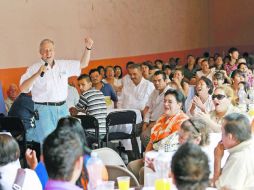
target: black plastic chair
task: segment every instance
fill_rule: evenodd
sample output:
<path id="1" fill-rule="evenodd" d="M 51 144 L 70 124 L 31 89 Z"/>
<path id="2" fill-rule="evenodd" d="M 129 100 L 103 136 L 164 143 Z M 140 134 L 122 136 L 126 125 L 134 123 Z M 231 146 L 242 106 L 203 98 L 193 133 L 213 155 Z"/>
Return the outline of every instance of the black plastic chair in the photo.
<path id="1" fill-rule="evenodd" d="M 118 140 L 131 139 L 132 143 L 132 145 L 135 155 L 135 157 L 139 158 L 140 157 L 138 145 L 136 137 L 135 129 L 136 121 L 136 112 L 131 110 L 128 110 L 124 111 L 117 111 L 109 113 L 106 119 L 106 136 L 104 139 L 105 143 L 106 141 L 106 146 L 108 146 L 108 142 L 111 141 Z M 124 124 L 132 124 L 132 130 L 131 134 L 130 134 L 123 132 L 109 132 L 109 127 L 117 127 L 117 125 L 121 125 Z"/>
<path id="2" fill-rule="evenodd" d="M 25 128 L 20 118 L 16 117 L 8 116 L 5 117 L 0 117 L 0 131 L 3 132 L 10 132 L 12 136 L 16 139 L 19 145 L 21 153 L 21 157 L 23 157 L 24 159 L 26 147 L 26 133 Z"/>
<path id="3" fill-rule="evenodd" d="M 79 115 L 75 116 L 75 117 L 81 120 L 81 124 L 84 130 L 87 137 L 90 138 L 88 137 L 92 138 L 92 142 L 93 141 L 95 140 L 98 145 L 98 149 L 100 146 L 100 142 L 99 129 L 99 125 L 98 121 L 94 116 L 88 115 Z M 91 129 L 93 130 L 95 131 L 91 131 Z"/>

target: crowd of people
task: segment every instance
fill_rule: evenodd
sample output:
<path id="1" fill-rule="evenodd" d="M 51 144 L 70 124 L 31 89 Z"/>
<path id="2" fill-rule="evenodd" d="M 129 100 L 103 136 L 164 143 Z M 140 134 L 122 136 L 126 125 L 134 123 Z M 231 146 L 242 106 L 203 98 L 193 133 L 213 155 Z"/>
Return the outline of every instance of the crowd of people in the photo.
<path id="1" fill-rule="evenodd" d="M 83 166 L 89 154 L 90 140 L 87 145 L 84 132 L 73 133 L 75 126 L 80 125 L 76 119 L 68 116 L 75 116 L 80 113 L 94 116 L 98 120 L 100 136 L 106 134 L 106 125 L 107 109 L 114 108 L 139 110 L 143 119 L 140 130 L 136 130 L 141 139 L 144 152 L 163 150 L 170 152 L 176 152 L 172 159 L 170 176 L 178 189 L 204 189 L 208 186 L 214 186 L 218 188 L 237 189 L 254 188 L 254 148 L 251 125 L 252 117 L 251 111 L 254 107 L 253 63 L 246 52 L 242 57 L 236 48 L 230 48 L 226 57 L 216 54 L 212 56 L 207 53 L 200 57 L 188 54 L 185 65 L 179 64 L 179 59 L 170 58 L 167 63 L 161 60 L 147 61 L 140 63 L 128 62 L 126 66 L 127 74 L 123 75 L 122 68 L 118 65 L 105 67 L 101 66 L 90 70 L 88 74 L 81 74 L 81 69 L 88 65 L 93 44 L 93 39 L 85 38 L 85 49 L 80 61 L 70 60 L 56 60 L 54 42 L 47 38 L 40 43 L 39 51 L 41 55 L 41 60 L 28 68 L 20 80 L 20 88 L 21 94 L 18 95 L 18 88 L 14 84 L 9 87 L 6 103 L 7 115 L 20 117 L 25 125 L 27 141 L 34 141 L 43 145 L 44 163 L 37 163 L 34 150 L 27 150 L 27 159 L 31 169 L 34 169 L 39 177 L 41 188 L 50 189 L 61 187 L 67 189 L 79 189 L 78 185 L 85 189 L 89 179 Z M 3 190 L 12 185 L 15 179 L 16 171 L 21 167 L 18 163 L 19 151 L 14 139 L 3 133 L 0 137 L 0 153 L 1 157 L 0 170 L 1 178 L 0 180 Z M 129 163 L 128 168 L 139 180 L 140 184 L 144 184 L 144 159 L 139 159 Z M 78 98 L 77 90 L 67 86 L 69 76 L 78 76 L 77 82 L 81 93 Z M 12 176 L 9 184 L 5 183 L 7 167 L 14 167 Z M 108 174 L 105 170 L 103 175 L 106 180 Z M 3 156 L 11 156 L 4 160 Z"/>

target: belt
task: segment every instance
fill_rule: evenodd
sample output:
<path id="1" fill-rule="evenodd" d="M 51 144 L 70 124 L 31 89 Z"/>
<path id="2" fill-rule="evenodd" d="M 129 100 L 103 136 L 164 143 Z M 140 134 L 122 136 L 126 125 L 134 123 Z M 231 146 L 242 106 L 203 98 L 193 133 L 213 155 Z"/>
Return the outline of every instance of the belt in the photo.
<path id="1" fill-rule="evenodd" d="M 35 104 L 45 105 L 52 106 L 59 106 L 63 105 L 66 101 L 63 101 L 59 102 L 35 102 Z"/>

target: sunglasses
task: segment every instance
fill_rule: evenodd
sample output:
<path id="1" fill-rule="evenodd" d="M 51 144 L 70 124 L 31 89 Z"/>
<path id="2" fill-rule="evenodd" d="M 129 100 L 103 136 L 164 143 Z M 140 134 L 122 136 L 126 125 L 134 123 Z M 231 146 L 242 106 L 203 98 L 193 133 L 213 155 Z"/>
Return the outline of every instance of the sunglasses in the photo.
<path id="1" fill-rule="evenodd" d="M 221 100 L 225 98 L 226 96 L 221 94 L 215 95 L 216 94 L 212 95 L 212 96 L 213 101 L 216 97 L 218 100 Z"/>

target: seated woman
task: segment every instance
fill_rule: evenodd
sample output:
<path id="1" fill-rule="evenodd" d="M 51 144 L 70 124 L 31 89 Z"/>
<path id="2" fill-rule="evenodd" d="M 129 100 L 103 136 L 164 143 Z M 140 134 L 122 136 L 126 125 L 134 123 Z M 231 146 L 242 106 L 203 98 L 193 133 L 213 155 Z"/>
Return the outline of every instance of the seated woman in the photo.
<path id="1" fill-rule="evenodd" d="M 223 120 L 224 116 L 228 115 L 229 113 L 236 112 L 240 112 L 240 110 L 236 107 L 235 106 L 235 98 L 234 93 L 231 87 L 226 85 L 224 85 L 216 88 L 212 97 L 215 108 L 216 109 L 212 111 L 208 114 L 203 113 L 199 113 L 198 116 L 199 116 L 206 119 L 204 120 L 206 121 L 209 128 L 209 131 L 212 132 L 216 133 L 221 132 L 221 127 Z"/>
<path id="2" fill-rule="evenodd" d="M 79 185 L 83 187 L 85 189 L 87 189 L 87 184 L 89 179 L 86 167 L 87 162 L 90 158 L 90 154 L 91 150 L 88 148 L 85 134 L 80 122 L 77 118 L 71 117 L 67 117 L 65 118 L 61 118 L 58 122 L 56 130 L 60 130 L 63 128 L 72 128 L 72 132 L 76 133 L 78 134 L 83 145 L 84 153 L 85 151 L 84 160 L 84 166 L 81 177 L 79 181 Z M 36 156 L 36 152 L 33 150 L 28 149 L 26 152 L 26 158 L 27 162 L 31 169 L 34 169 L 38 176 L 44 188 L 48 180 L 48 176 L 47 172 L 43 163 L 41 162 L 38 163 Z M 104 167 L 102 175 L 104 181 L 108 179 L 108 174 L 106 168 Z"/>
<path id="3" fill-rule="evenodd" d="M 190 109 L 187 113 L 191 116 L 193 116 L 200 112 L 207 113 L 208 113 L 213 110 L 214 110 L 214 105 L 212 101 L 212 97 L 211 95 L 213 92 L 213 85 L 211 80 L 203 76 L 202 76 L 199 81 L 198 81 L 195 89 L 196 91 L 196 96 L 193 98 Z"/>
<path id="4" fill-rule="evenodd" d="M 170 85 L 171 87 L 179 90 L 183 93 L 185 97 L 187 97 L 189 93 L 189 85 L 184 79 L 183 71 L 179 69 L 176 69 L 173 75 L 173 77 L 172 81 Z"/>
<path id="5" fill-rule="evenodd" d="M 38 177 L 34 171 L 29 169 L 25 169 L 21 170 L 21 173 L 19 173 L 19 169 L 21 168 L 19 160 L 20 152 L 19 146 L 15 139 L 11 136 L 8 134 L 0 134 L 0 185 L 0 189 L 7 190 L 8 190 L 12 189 L 14 182 L 19 185 L 21 185 L 21 184 L 17 182 L 16 178 L 17 174 L 21 180 L 22 176 L 21 174 L 25 174 L 24 175 L 23 185 L 21 187 L 22 190 L 28 190 L 35 189 L 42 190 L 42 186 Z"/>
<path id="6" fill-rule="evenodd" d="M 120 93 L 122 89 L 122 84 L 121 80 L 116 79 L 115 76 L 115 72 L 113 67 L 111 66 L 107 66 L 105 69 L 105 73 L 106 77 L 104 80 L 103 78 L 103 82 L 110 84 L 115 91 L 116 93 Z"/>
<path id="7" fill-rule="evenodd" d="M 239 83 L 243 81 L 244 81 L 244 74 L 241 70 L 237 69 L 233 71 L 231 75 L 232 84 L 231 86 L 234 92 L 235 97 L 238 98 L 238 94 L 237 96 L 239 88 Z"/>
<path id="8" fill-rule="evenodd" d="M 188 117 L 182 110 L 184 103 L 185 98 L 183 94 L 178 90 L 172 89 L 168 89 L 170 90 L 167 90 L 164 96 L 164 114 L 159 118 L 154 126 L 151 131 L 151 135 L 150 140 L 146 148 L 146 152 L 153 150 L 158 150 L 158 148 L 163 149 L 167 148 L 165 147 L 167 143 L 167 142 L 176 140 L 176 144 L 172 145 L 174 149 L 178 147 L 177 133 L 180 128 L 181 124 L 186 120 L 188 119 Z M 141 159 L 130 162 L 127 167 L 131 171 L 132 171 L 135 176 L 139 179 L 141 184 L 143 184 L 143 182 L 144 178 L 138 174 L 141 172 L 142 174 L 142 170 L 140 170 L 144 165 L 144 163 L 142 159 Z"/>
<path id="9" fill-rule="evenodd" d="M 210 69 L 208 61 L 205 59 L 203 61 L 202 59 L 201 65 L 201 69 L 202 70 L 198 71 L 197 70 L 196 77 L 198 81 L 202 76 L 204 76 L 208 78 L 212 81 L 212 76 L 214 75 L 215 69 L 216 68 L 212 68 Z"/>

